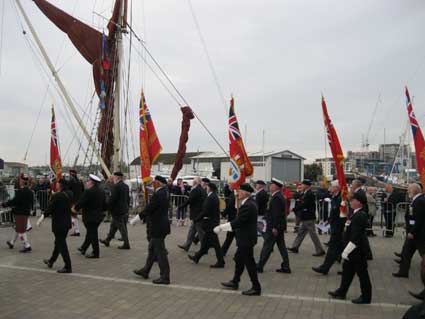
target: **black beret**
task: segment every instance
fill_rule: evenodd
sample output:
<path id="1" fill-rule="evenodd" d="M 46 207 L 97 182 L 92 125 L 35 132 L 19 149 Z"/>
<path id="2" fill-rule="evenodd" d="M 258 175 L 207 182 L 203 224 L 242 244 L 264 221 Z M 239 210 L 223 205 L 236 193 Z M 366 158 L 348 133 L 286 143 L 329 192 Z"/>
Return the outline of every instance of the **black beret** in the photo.
<path id="1" fill-rule="evenodd" d="M 257 180 L 255 184 L 263 185 L 263 186 L 267 184 L 265 182 L 261 180 Z"/>
<path id="2" fill-rule="evenodd" d="M 355 192 L 352 196 L 350 200 L 354 200 L 354 199 L 359 201 L 363 206 L 366 206 L 367 204 L 367 198 L 365 194 L 360 192 L 359 194 L 359 192 Z"/>
<path id="3" fill-rule="evenodd" d="M 275 178 L 272 178 L 271 183 L 277 185 L 279 187 L 283 187 L 283 182 Z"/>
<path id="4" fill-rule="evenodd" d="M 71 174 L 77 174 L 77 171 L 74 169 L 70 169 L 69 172 Z"/>
<path id="5" fill-rule="evenodd" d="M 202 182 L 209 183 L 210 183 L 210 179 L 205 177 L 203 179 L 202 177 Z"/>
<path id="6" fill-rule="evenodd" d="M 156 177 L 155 175 L 155 180 L 158 181 L 163 184 L 167 184 L 167 180 L 163 177 L 159 175 L 157 175 Z"/>
<path id="7" fill-rule="evenodd" d="M 208 182 L 208 186 L 212 191 L 216 192 L 214 191 L 217 191 L 217 185 L 214 183 L 210 182 L 209 184 Z"/>
<path id="8" fill-rule="evenodd" d="M 113 173 L 114 176 L 123 177 L 123 173 L 119 171 Z"/>
<path id="9" fill-rule="evenodd" d="M 312 182 L 308 179 L 304 179 L 302 182 L 302 184 L 309 186 L 313 185 L 312 184 Z"/>
<path id="10" fill-rule="evenodd" d="M 247 183 L 244 183 L 240 185 L 240 190 L 247 191 L 245 192 L 253 193 L 254 191 L 254 190 L 251 185 Z"/>

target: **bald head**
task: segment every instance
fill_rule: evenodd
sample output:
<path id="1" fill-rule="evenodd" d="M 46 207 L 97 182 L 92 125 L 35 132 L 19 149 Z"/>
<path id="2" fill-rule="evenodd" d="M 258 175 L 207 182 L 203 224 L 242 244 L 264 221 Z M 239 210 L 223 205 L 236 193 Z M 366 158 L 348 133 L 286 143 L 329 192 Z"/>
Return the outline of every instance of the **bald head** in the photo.
<path id="1" fill-rule="evenodd" d="M 193 186 L 196 186 L 201 184 L 202 178 L 198 176 L 199 177 L 194 178 L 193 182 Z"/>
<path id="2" fill-rule="evenodd" d="M 351 184 L 352 191 L 354 191 L 362 186 L 362 184 L 360 180 L 356 179 L 354 179 Z"/>
<path id="3" fill-rule="evenodd" d="M 421 188 L 418 184 L 414 183 L 410 184 L 409 183 L 408 190 L 408 194 L 411 199 L 417 195 L 418 194 L 422 193 L 422 189 Z"/>

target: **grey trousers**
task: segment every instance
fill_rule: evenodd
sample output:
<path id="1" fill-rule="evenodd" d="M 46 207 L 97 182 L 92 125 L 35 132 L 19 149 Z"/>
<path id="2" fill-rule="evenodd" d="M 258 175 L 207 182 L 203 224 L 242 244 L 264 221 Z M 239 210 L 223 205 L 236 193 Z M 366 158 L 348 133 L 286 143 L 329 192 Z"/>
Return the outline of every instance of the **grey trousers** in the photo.
<path id="1" fill-rule="evenodd" d="M 205 233 L 200 222 L 195 223 L 192 219 L 191 222 L 188 232 L 186 242 L 182 245 L 188 248 L 189 249 L 197 233 L 198 235 L 199 241 L 201 242 L 203 238 Z"/>
<path id="2" fill-rule="evenodd" d="M 165 242 L 164 238 L 153 238 L 149 240 L 148 254 L 145 265 L 143 268 L 145 272 L 149 274 L 153 265 L 155 261 L 157 261 L 160 269 L 160 277 L 163 279 L 170 280 L 170 268 L 167 253 L 165 246 Z"/>
<path id="3" fill-rule="evenodd" d="M 324 252 L 324 250 L 316 233 L 315 220 L 305 220 L 307 221 L 302 221 L 296 237 L 293 244 L 292 248 L 294 248 L 298 249 L 307 234 L 308 232 L 309 234 L 315 247 L 316 253 L 320 253 Z"/>
<path id="4" fill-rule="evenodd" d="M 285 243 L 284 235 L 283 230 L 279 232 L 278 236 L 275 236 L 269 231 L 264 234 L 264 241 L 260 256 L 259 262 L 258 263 L 258 267 L 262 269 L 267 262 L 272 252 L 275 245 L 276 244 L 279 250 L 282 259 L 281 268 L 285 269 L 289 268 L 289 258 L 287 249 Z"/>
<path id="5" fill-rule="evenodd" d="M 114 238 L 117 231 L 118 230 L 121 234 L 124 244 L 125 245 L 129 246 L 128 232 L 127 227 L 128 215 L 126 214 L 127 215 L 117 216 L 112 216 L 112 220 L 110 225 L 110 229 L 106 239 L 106 241 L 110 241 Z"/>

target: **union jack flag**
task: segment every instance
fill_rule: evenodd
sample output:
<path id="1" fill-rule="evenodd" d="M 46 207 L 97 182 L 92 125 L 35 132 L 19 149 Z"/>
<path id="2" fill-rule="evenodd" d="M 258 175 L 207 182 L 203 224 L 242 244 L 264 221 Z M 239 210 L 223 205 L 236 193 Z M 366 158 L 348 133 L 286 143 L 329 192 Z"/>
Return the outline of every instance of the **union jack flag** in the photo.
<path id="1" fill-rule="evenodd" d="M 407 86 L 405 89 L 406 99 L 406 103 L 409 120 L 412 129 L 412 133 L 414 141 L 416 154 L 416 158 L 418 170 L 423 187 L 425 187 L 425 143 L 423 135 L 421 129 L 414 113 L 412 104 Z"/>
<path id="2" fill-rule="evenodd" d="M 236 115 L 234 111 L 234 101 L 233 96 L 230 102 L 229 119 L 228 125 L 229 129 L 229 147 L 230 155 L 229 182 L 233 184 L 233 189 L 238 189 L 241 184 L 245 182 L 246 177 L 253 175 L 253 167 L 246 153 L 239 127 Z"/>

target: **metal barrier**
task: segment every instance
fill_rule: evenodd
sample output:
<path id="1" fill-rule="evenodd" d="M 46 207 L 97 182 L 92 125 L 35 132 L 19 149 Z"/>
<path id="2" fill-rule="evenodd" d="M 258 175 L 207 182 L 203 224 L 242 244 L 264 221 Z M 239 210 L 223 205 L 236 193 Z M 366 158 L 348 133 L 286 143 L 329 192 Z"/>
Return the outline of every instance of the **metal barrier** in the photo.
<path id="1" fill-rule="evenodd" d="M 8 227 L 14 225 L 14 216 L 11 210 L 12 209 L 3 209 L 5 210 L 0 210 L 0 226 L 3 227 Z"/>

